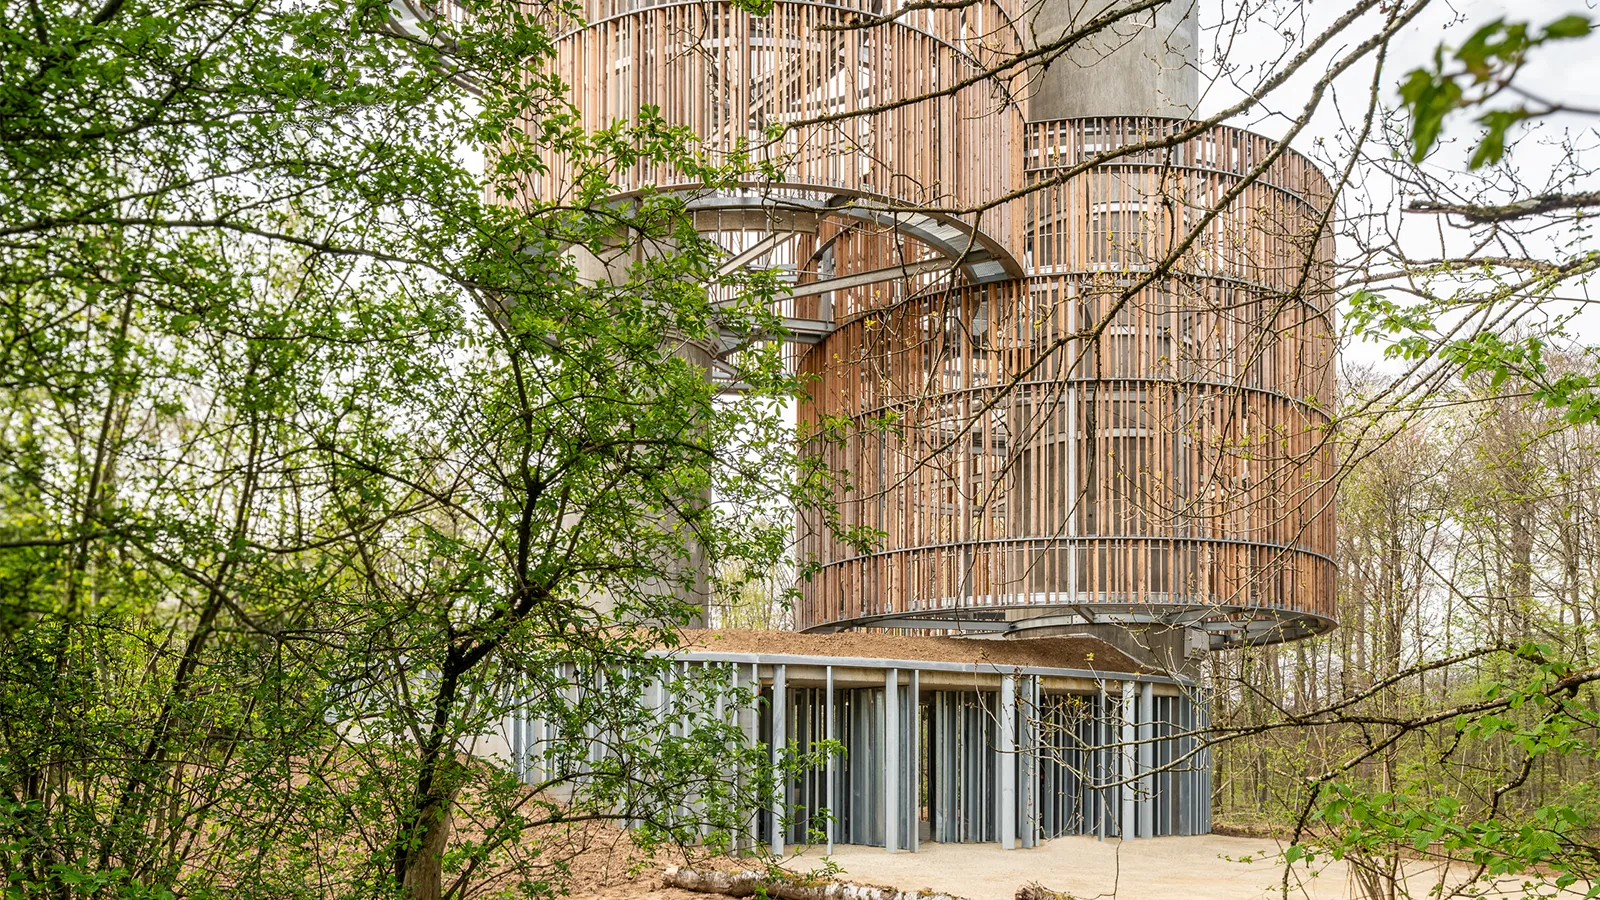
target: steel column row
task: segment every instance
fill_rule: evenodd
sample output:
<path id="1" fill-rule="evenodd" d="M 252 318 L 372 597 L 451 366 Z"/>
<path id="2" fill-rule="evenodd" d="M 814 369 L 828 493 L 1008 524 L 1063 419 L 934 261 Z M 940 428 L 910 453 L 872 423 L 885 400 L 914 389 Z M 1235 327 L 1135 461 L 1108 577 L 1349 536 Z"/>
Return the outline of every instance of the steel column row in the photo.
<path id="1" fill-rule="evenodd" d="M 922 822 L 939 842 L 997 841 L 1006 849 L 1033 847 L 1045 839 L 1072 834 L 1135 838 L 1206 833 L 1210 828 L 1211 756 L 1201 737 L 1208 724 L 1205 696 L 1197 694 L 1156 695 L 1154 682 L 1101 679 L 1093 693 L 1046 692 L 1038 674 L 1001 674 L 998 691 L 922 690 L 919 669 L 884 668 L 882 687 L 838 687 L 833 666 L 824 666 L 822 686 L 791 687 L 789 666 L 773 664 L 764 683 L 756 663 L 700 662 L 673 665 L 672 679 L 693 677 L 691 666 L 724 667 L 732 696 L 755 697 L 754 705 L 716 698 L 712 715 L 739 730 L 747 745 L 764 744 L 775 777 L 771 794 L 732 843 L 743 850 L 763 844 L 770 853 L 783 855 L 791 843 L 876 844 L 890 851 L 919 849 Z M 583 748 L 564 743 L 559 721 L 512 714 L 504 724 L 511 765 L 525 783 L 542 784 L 563 775 L 576 760 L 594 761 L 603 743 L 592 721 L 582 727 Z M 687 735 L 693 728 L 691 705 L 675 701 L 672 684 L 659 679 L 645 687 L 644 701 L 669 736 Z M 815 768 L 781 774 L 787 752 L 809 752 L 822 740 L 844 747 Z M 570 703 L 595 686 L 563 665 L 554 679 Z M 751 772 L 728 773 L 740 789 L 750 786 Z M 688 797 L 678 814 L 692 817 L 699 798 Z"/>

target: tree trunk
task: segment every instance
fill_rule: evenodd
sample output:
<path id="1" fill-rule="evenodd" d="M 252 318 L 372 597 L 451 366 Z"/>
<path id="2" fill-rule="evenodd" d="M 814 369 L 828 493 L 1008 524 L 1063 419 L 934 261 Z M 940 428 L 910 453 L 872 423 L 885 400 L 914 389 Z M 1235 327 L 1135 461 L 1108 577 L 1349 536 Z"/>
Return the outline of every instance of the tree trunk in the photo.
<path id="1" fill-rule="evenodd" d="M 447 656 L 437 692 L 434 697 L 432 722 L 421 748 L 420 768 L 409 813 L 399 824 L 395 857 L 395 873 L 401 884 L 403 895 L 411 900 L 442 900 L 442 860 L 451 829 L 453 805 L 460 783 L 449 724 L 456 703 L 460 675 L 465 668 L 456 648 L 452 647 Z"/>
<path id="2" fill-rule="evenodd" d="M 402 883 L 403 895 L 412 900 L 442 900 L 442 861 L 453 820 L 453 790 L 433 800 L 421 810 L 417 822 L 417 843 L 414 850 L 408 855 Z"/>

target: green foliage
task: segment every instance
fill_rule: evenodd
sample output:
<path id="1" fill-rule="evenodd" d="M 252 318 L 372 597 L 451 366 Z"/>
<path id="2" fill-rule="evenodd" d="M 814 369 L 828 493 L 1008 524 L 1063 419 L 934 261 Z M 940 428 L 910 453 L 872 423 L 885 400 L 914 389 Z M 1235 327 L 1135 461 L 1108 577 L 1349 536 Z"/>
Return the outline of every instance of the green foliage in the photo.
<path id="1" fill-rule="evenodd" d="M 1353 291 L 1346 303 L 1346 321 L 1354 335 L 1363 340 L 1384 344 L 1384 357 L 1402 362 L 1437 361 L 1448 364 L 1465 379 L 1483 378 L 1489 390 L 1497 391 L 1513 378 L 1523 384 L 1532 397 L 1549 408 L 1558 409 L 1568 424 L 1587 424 L 1600 417 L 1600 384 L 1591 373 L 1554 368 L 1547 357 L 1552 343 L 1565 337 L 1563 326 L 1568 316 L 1551 316 L 1552 324 L 1536 332 L 1508 335 L 1492 330 L 1479 331 L 1467 337 L 1452 337 L 1448 323 L 1469 311 L 1488 309 L 1497 298 L 1496 289 L 1462 294 L 1445 300 L 1429 300 L 1402 305 L 1370 290 Z M 1553 283 L 1543 288 L 1534 287 L 1535 294 L 1555 287 Z"/>
<path id="2" fill-rule="evenodd" d="M 1600 799 L 1593 784 L 1582 782 L 1546 795 L 1541 802 L 1529 803 L 1512 797 L 1544 756 L 1559 757 L 1564 764 L 1600 761 L 1600 715 L 1582 689 L 1588 678 L 1547 644 L 1527 643 L 1502 655 L 1507 677 L 1489 677 L 1474 687 L 1475 700 L 1469 700 L 1439 740 L 1443 750 L 1435 760 L 1403 768 L 1391 787 L 1378 787 L 1363 779 L 1345 778 L 1323 786 L 1311 815 L 1317 837 L 1289 848 L 1284 861 L 1313 860 L 1321 853 L 1335 859 L 1392 857 L 1401 851 L 1470 864 L 1475 878 L 1493 880 L 1508 876 L 1537 875 L 1562 888 L 1590 882 L 1594 873 L 1588 844 L 1600 823 Z M 1470 761 L 1496 758 L 1510 753 L 1505 769 L 1473 775 Z M 1599 884 L 1588 895 L 1600 894 Z"/>
<path id="3" fill-rule="evenodd" d="M 1451 52 L 1442 46 L 1436 49 L 1432 66 L 1411 70 L 1400 85 L 1399 94 L 1410 117 L 1412 162 L 1421 162 L 1439 142 L 1446 117 L 1460 109 L 1480 107 L 1508 88 L 1526 61 L 1530 52 L 1549 42 L 1581 38 L 1590 34 L 1595 26 L 1588 16 L 1570 13 L 1538 29 L 1526 23 L 1497 19 L 1479 28 L 1458 48 Z M 1506 109 L 1490 109 L 1479 114 L 1475 120 L 1484 128 L 1468 164 L 1474 170 L 1500 161 L 1504 155 L 1509 129 L 1542 113 L 1523 104 Z"/>
<path id="4" fill-rule="evenodd" d="M 456 16 L 395 27 L 387 4 L 362 0 L 174 5 L 148 0 L 0 2 L 0 677 L 0 888 L 9 896 L 361 896 L 461 894 L 487 884 L 538 897 L 562 884 L 554 826 L 600 819 L 639 824 L 646 844 L 735 829 L 757 801 L 730 773 L 765 758 L 731 726 L 666 727 L 715 702 L 740 702 L 725 679 L 677 676 L 657 654 L 696 611 L 700 567 L 770 567 L 785 547 L 770 509 L 826 488 L 827 472 L 801 471 L 781 411 L 797 387 L 775 349 L 753 342 L 736 360 L 745 395 L 721 398 L 701 365 L 712 340 L 773 332 L 771 276 L 717 273 L 723 251 L 695 234 L 681 195 L 649 191 L 616 205 L 616 174 L 643 160 L 667 165 L 710 188 L 741 176 L 743 159 L 708 160 L 693 137 L 651 111 L 587 134 L 543 62 L 574 7 L 458 2 Z M 469 754 L 511 714 L 559 722 L 594 741 L 550 750 L 541 794 Z M 676 679 L 671 710 L 644 702 L 652 679 Z M 705 822 L 677 811 L 690 794 L 705 802 Z M 481 167 L 462 148 L 487 147 Z"/>

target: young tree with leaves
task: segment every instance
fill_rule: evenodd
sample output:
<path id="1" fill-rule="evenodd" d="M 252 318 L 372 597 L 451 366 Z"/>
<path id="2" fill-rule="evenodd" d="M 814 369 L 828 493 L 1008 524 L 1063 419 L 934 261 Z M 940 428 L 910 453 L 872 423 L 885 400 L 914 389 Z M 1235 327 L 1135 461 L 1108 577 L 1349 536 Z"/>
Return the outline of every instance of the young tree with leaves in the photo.
<path id="1" fill-rule="evenodd" d="M 795 385 L 773 351 L 740 355 L 741 397 L 721 397 L 699 358 L 720 338 L 772 332 L 769 277 L 719 271 L 720 251 L 693 234 L 680 195 L 613 204 L 608 174 L 641 158 L 668 162 L 715 187 L 732 171 L 699 162 L 689 135 L 651 118 L 592 134 L 574 129 L 563 86 L 540 68 L 563 8 L 457 3 L 449 16 L 401 22 L 375 3 L 11 3 L 1 17 L 0 178 L 0 370 L 0 867 L 8 891 L 33 896 L 462 896 L 486 885 L 537 893 L 558 889 L 561 855 L 541 826 L 608 819 L 639 824 L 644 842 L 741 828 L 761 783 L 729 777 L 756 753 L 733 727 L 664 728 L 727 685 L 675 684 L 675 707 L 647 706 L 642 686 L 670 676 L 658 654 L 697 613 L 705 571 L 769 565 L 784 552 L 784 534 L 761 515 L 775 495 L 803 492 L 780 409 Z M 525 789 L 509 771 L 470 756 L 511 712 L 564 721 L 589 738 L 550 750 L 547 783 Z M 531 198 L 520 186 L 558 154 L 582 174 L 568 196 Z M 586 259 L 618 260 L 597 280 Z"/>

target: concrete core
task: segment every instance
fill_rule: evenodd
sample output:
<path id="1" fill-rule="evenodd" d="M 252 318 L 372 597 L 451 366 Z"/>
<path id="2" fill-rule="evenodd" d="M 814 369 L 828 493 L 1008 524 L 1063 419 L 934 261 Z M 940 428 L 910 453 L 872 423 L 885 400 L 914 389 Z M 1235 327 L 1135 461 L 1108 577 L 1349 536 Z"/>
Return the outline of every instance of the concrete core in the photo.
<path id="1" fill-rule="evenodd" d="M 1163 116 L 1190 118 L 1199 102 L 1198 37 L 1197 0 L 1172 0 L 1154 9 L 1132 14 L 1081 42 L 1049 63 L 1034 79 L 1027 116 L 1034 121 L 1094 116 Z M 1034 47 L 1046 46 L 1127 0 L 1042 0 L 1036 8 L 1028 38 Z"/>

